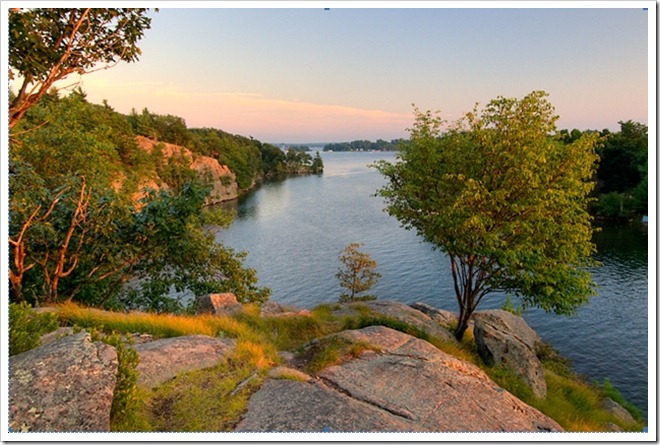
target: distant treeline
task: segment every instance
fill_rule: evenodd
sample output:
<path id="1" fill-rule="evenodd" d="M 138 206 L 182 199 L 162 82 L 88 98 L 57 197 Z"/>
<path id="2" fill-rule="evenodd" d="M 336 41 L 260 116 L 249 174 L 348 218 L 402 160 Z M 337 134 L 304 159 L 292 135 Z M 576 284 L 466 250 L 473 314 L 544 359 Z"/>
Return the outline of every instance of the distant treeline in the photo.
<path id="1" fill-rule="evenodd" d="M 401 142 L 405 140 L 401 139 L 396 139 L 389 141 L 378 139 L 377 141 L 361 140 L 356 140 L 351 142 L 333 143 L 326 144 L 323 149 L 323 151 L 397 151 Z"/>
<path id="2" fill-rule="evenodd" d="M 607 129 L 600 131 L 595 131 L 604 139 L 597 151 L 599 160 L 596 178 L 596 186 L 593 194 L 596 199 L 591 205 L 591 213 L 600 218 L 625 220 L 638 219 L 640 215 L 648 215 L 648 127 L 644 124 L 628 120 L 619 122 L 620 130 L 616 132 L 612 132 Z M 557 134 L 557 138 L 561 141 L 569 143 L 579 138 L 582 134 L 581 130 L 574 129 L 570 131 L 562 130 Z"/>

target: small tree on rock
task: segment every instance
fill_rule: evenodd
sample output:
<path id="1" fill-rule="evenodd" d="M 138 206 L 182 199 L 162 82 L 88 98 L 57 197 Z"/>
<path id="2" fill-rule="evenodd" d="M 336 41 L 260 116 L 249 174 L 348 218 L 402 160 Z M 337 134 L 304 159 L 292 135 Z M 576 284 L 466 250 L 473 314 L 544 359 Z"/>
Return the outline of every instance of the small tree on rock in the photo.
<path id="1" fill-rule="evenodd" d="M 340 280 L 340 286 L 348 290 L 348 293 L 342 293 L 340 296 L 340 302 L 365 301 L 377 299 L 374 295 L 357 296 L 357 294 L 370 290 L 382 275 L 374 271 L 378 263 L 371 258 L 369 254 L 361 252 L 358 249 L 364 245 L 361 243 L 351 243 L 340 252 L 339 258 L 343 265 L 335 276 Z"/>

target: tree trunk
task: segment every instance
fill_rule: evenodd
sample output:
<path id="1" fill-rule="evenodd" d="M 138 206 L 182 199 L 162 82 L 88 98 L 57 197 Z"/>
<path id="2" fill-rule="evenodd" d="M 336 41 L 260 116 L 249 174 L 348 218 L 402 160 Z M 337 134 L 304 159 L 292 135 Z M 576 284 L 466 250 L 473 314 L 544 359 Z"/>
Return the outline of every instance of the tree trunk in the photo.
<path id="1" fill-rule="evenodd" d="M 460 342 L 462 339 L 464 334 L 468 327 L 469 317 L 470 319 L 471 312 L 464 311 L 462 307 L 461 307 L 458 324 L 454 333 L 456 339 Z"/>

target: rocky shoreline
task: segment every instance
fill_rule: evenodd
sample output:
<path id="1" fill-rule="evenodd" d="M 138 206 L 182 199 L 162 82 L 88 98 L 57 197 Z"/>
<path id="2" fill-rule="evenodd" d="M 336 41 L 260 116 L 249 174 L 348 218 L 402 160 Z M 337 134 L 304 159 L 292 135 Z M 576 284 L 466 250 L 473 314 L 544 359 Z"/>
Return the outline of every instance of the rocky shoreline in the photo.
<path id="1" fill-rule="evenodd" d="M 251 394 L 247 407 L 235 429 L 244 432 L 522 432 L 562 432 L 562 427 L 555 421 L 500 387 L 480 368 L 458 357 L 453 356 L 421 338 L 382 325 L 374 325 L 356 329 L 348 329 L 312 340 L 296 351 L 280 351 L 281 362 L 273 365 L 260 386 Z M 110 412 L 118 367 L 116 348 L 92 340 L 88 332 L 73 333 L 71 327 L 43 337 L 43 345 L 10 358 L 10 427 L 13 432 L 101 432 L 110 430 Z M 521 378 L 539 398 L 545 397 L 546 381 L 537 354 L 542 339 L 521 318 L 501 309 L 476 312 L 472 329 L 479 353 L 484 361 L 501 365 Z M 157 339 L 136 333 L 134 349 L 139 354 L 138 387 L 153 388 L 172 380 L 182 373 L 212 367 L 226 359 L 236 346 L 234 339 L 195 335 Z M 457 342 L 448 330 L 456 315 L 421 303 L 410 305 L 387 301 L 373 301 L 366 303 L 333 305 L 333 313 L 344 316 L 356 315 L 366 307 L 373 314 L 401 321 L 448 344 Z M 358 353 L 316 371 L 310 371 L 309 360 L 319 348 L 333 342 L 360 346 Z M 226 295 L 219 298 L 209 298 L 202 312 L 223 315 L 241 310 L 240 305 Z M 306 316 L 306 311 L 287 309 L 272 302 L 261 308 L 261 317 Z M 628 421 L 631 415 L 618 405 L 612 408 Z"/>

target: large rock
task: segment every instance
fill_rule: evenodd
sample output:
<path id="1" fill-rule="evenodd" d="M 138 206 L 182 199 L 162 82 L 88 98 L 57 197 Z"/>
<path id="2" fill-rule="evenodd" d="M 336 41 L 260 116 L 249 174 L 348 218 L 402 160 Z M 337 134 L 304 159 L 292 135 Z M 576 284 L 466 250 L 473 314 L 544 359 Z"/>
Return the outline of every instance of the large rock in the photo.
<path id="1" fill-rule="evenodd" d="M 14 431 L 65 432 L 104 432 L 110 429 L 110 413 L 115 385 L 118 365 L 116 352 L 113 347 L 99 342 L 92 342 L 89 333 L 81 332 L 58 339 L 26 352 L 10 357 L 9 393 L 10 419 L 9 426 Z"/>
<path id="2" fill-rule="evenodd" d="M 136 345 L 135 349 L 138 353 L 140 359 L 137 369 L 139 373 L 138 384 L 145 387 L 151 388 L 170 380 L 180 373 L 190 371 L 212 367 L 223 361 L 235 348 L 235 339 L 222 339 L 201 335 L 191 335 L 157 340 Z"/>
<path id="3" fill-rule="evenodd" d="M 277 380 L 267 380 L 249 401 L 247 414 L 237 426 L 235 431 L 242 432 L 314 432 L 421 431 L 414 423 L 378 408 L 351 398 L 318 381 L 313 380 L 309 382 L 275 379 Z"/>
<path id="4" fill-rule="evenodd" d="M 232 293 L 215 293 L 199 297 L 196 302 L 197 304 L 197 313 L 200 314 L 225 315 L 230 315 L 239 311 L 242 309 L 242 306 L 237 300 L 236 296 Z"/>
<path id="5" fill-rule="evenodd" d="M 343 304 L 336 313 L 339 315 L 349 315 L 354 316 L 360 314 L 360 307 L 366 307 L 370 313 L 380 315 L 410 324 L 432 336 L 445 341 L 453 343 L 457 342 L 454 336 L 444 327 L 428 315 L 419 310 L 402 303 L 390 301 L 370 301 L 366 302 Z"/>
<path id="6" fill-rule="evenodd" d="M 529 385 L 537 398 L 545 398 L 547 389 L 543 367 L 537 356 L 537 350 L 541 343 L 541 338 L 535 331 L 530 328 L 522 318 L 504 310 L 497 309 L 477 312 L 473 313 L 475 341 L 480 355 L 486 363 L 499 365 L 503 366 L 521 377 L 525 383 Z"/>
<path id="7" fill-rule="evenodd" d="M 426 431 L 430 432 L 463 431 L 562 431 L 557 423 L 496 385 L 483 371 L 471 364 L 444 353 L 427 342 L 382 326 L 372 326 L 359 330 L 345 331 L 337 335 L 349 340 L 369 343 L 381 352 L 366 351 L 358 358 L 325 369 L 317 373 L 317 381 L 268 380 L 250 401 L 247 413 L 237 429 L 241 431 L 331 431 L 350 432 L 373 431 Z"/>

